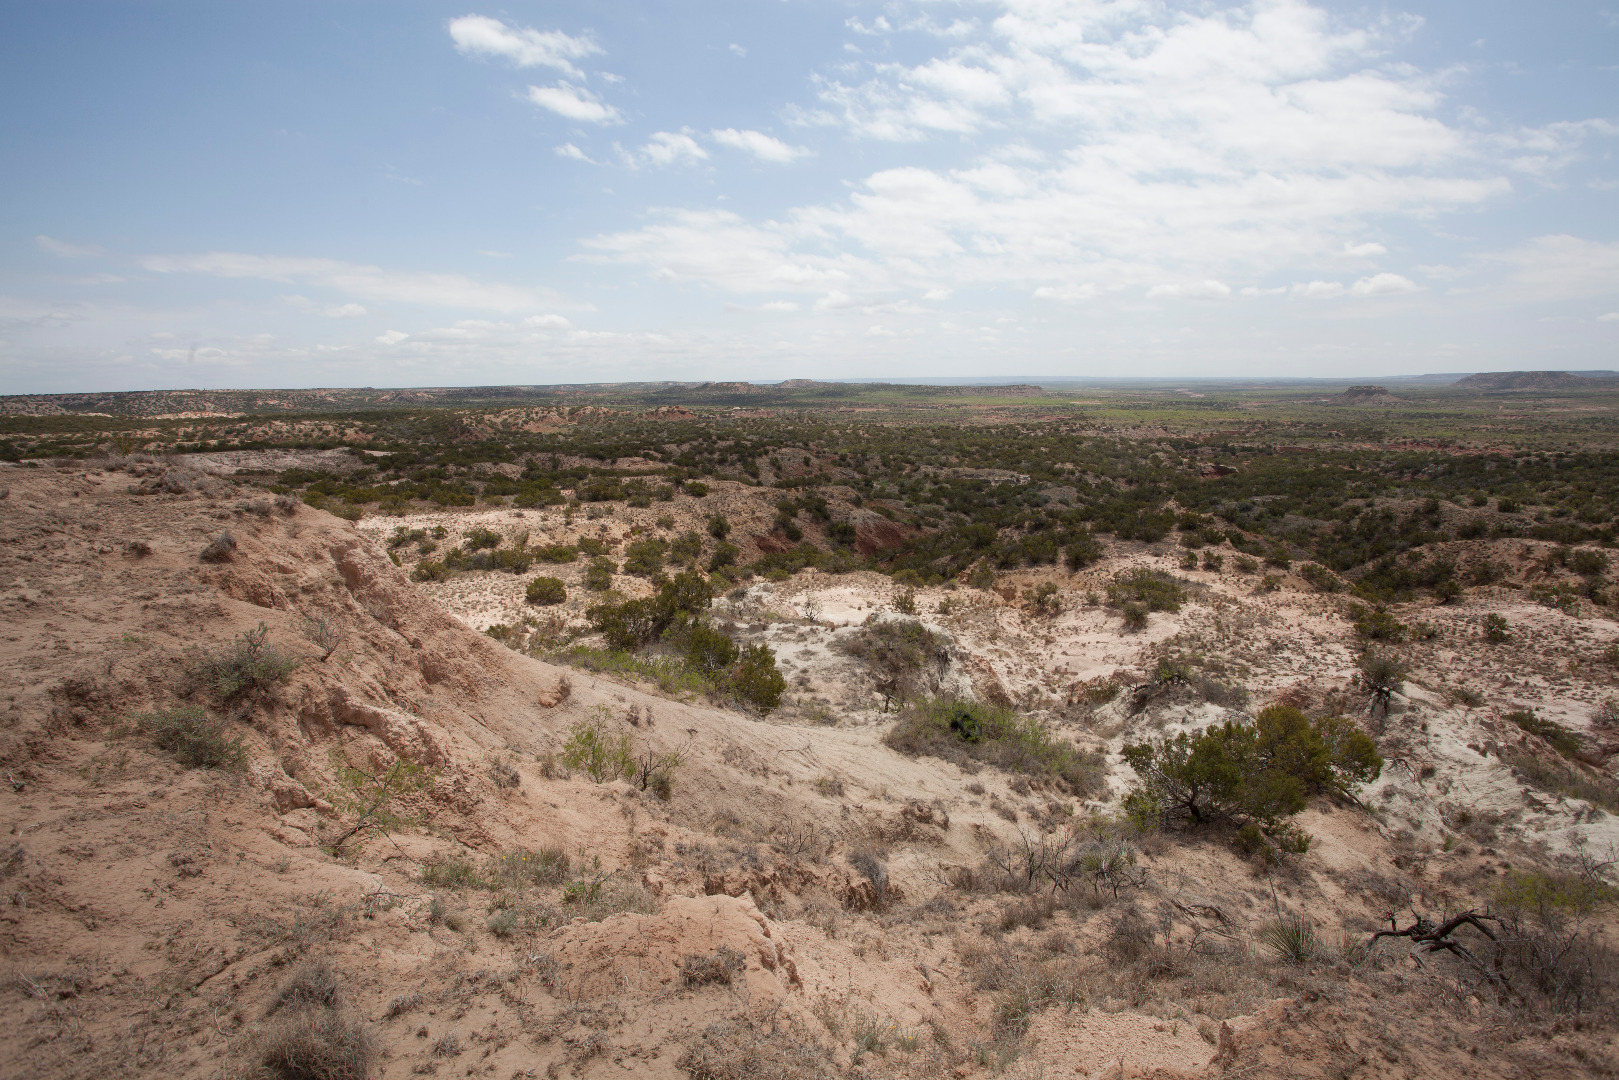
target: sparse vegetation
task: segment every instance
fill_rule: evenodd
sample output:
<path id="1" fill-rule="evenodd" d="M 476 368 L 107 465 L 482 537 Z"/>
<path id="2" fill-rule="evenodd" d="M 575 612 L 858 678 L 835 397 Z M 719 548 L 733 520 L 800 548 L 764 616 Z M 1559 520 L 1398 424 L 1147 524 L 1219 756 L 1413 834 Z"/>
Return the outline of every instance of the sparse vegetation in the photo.
<path id="1" fill-rule="evenodd" d="M 214 768 L 236 771 L 245 770 L 248 758 L 243 736 L 231 736 L 228 722 L 211 716 L 202 708 L 194 706 L 181 706 L 169 710 L 139 714 L 134 719 L 135 728 L 148 737 L 157 748 L 171 754 L 179 764 L 197 768 Z"/>
<path id="2" fill-rule="evenodd" d="M 284 655 L 268 643 L 269 628 L 262 621 L 255 629 L 238 635 L 228 651 L 216 654 L 193 652 L 189 666 L 191 677 L 196 684 L 210 691 L 222 704 L 231 705 L 270 692 L 279 685 L 287 682 L 300 662 Z"/>
<path id="3" fill-rule="evenodd" d="M 910 755 L 926 754 L 962 763 L 977 762 L 1051 781 L 1080 796 L 1089 796 L 1100 787 L 1103 765 L 1100 756 L 1079 751 L 1070 744 L 1053 736 L 1041 721 L 1009 709 L 980 703 L 934 698 L 908 704 L 884 739 L 886 746 Z"/>

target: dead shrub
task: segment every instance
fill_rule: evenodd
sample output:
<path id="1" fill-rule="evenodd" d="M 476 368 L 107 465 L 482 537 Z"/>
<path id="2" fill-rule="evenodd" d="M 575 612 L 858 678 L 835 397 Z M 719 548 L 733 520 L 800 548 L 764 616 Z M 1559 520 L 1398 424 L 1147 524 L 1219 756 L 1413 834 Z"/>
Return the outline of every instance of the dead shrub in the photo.
<path id="1" fill-rule="evenodd" d="M 204 548 L 200 555 L 201 561 L 213 563 L 222 563 L 231 561 L 237 548 L 237 543 L 231 533 L 227 530 L 222 532 Z"/>
<path id="2" fill-rule="evenodd" d="M 717 984 L 728 985 L 745 970 L 745 957 L 742 952 L 726 945 L 721 945 L 716 952 L 709 954 L 688 954 L 680 961 L 680 970 L 683 983 L 689 987 Z"/>
<path id="3" fill-rule="evenodd" d="M 309 1008 L 335 1008 L 339 1002 L 339 988 L 334 974 L 324 963 L 317 961 L 306 961 L 294 970 L 278 992 L 266 1012 L 267 1017 L 283 1009 L 291 1010 Z"/>
<path id="4" fill-rule="evenodd" d="M 344 1009 L 315 1008 L 289 1013 L 264 1028 L 260 1034 L 258 1060 L 264 1074 L 277 1080 L 363 1080 L 371 1075 L 377 1058 L 377 1043 L 362 1019 Z"/>
<path id="5" fill-rule="evenodd" d="M 1124 906 L 1112 921 L 1106 942 L 1106 950 L 1117 959 L 1132 962 L 1138 961 L 1154 946 L 1156 931 L 1133 901 Z"/>
<path id="6" fill-rule="evenodd" d="M 695 1080 L 831 1080 L 840 1075 L 829 1050 L 794 1025 L 778 1025 L 768 1029 L 747 1020 L 739 1019 L 714 1023 L 685 1048 L 675 1065 Z"/>

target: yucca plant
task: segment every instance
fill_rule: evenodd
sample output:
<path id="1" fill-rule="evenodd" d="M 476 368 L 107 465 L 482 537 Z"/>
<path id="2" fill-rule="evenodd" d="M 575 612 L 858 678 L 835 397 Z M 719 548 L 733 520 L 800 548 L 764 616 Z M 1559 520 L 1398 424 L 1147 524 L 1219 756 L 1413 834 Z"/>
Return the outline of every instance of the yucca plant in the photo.
<path id="1" fill-rule="evenodd" d="M 1294 964 L 1304 964 L 1314 957 L 1319 947 L 1318 935 L 1313 925 L 1301 916 L 1288 915 L 1268 923 L 1260 929 L 1258 936 L 1260 942 L 1272 949 L 1286 962 Z"/>

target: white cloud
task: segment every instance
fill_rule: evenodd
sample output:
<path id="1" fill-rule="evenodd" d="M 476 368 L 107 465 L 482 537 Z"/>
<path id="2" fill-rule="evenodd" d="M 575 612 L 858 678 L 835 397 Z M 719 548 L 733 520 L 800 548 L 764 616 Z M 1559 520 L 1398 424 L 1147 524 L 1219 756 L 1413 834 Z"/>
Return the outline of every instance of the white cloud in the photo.
<path id="1" fill-rule="evenodd" d="M 1317 280 L 1306 283 L 1295 284 L 1292 288 L 1293 295 L 1309 299 L 1329 299 L 1343 296 L 1346 290 L 1342 283 Z"/>
<path id="2" fill-rule="evenodd" d="M 1230 287 L 1222 282 L 1213 279 L 1195 282 L 1173 283 L 1152 286 L 1146 294 L 1149 299 L 1161 298 L 1182 299 L 1224 299 L 1232 293 Z"/>
<path id="3" fill-rule="evenodd" d="M 529 86 L 527 96 L 531 102 L 571 120 L 601 124 L 615 124 L 623 122 L 623 117 L 616 108 L 601 101 L 591 91 L 560 80 L 554 87 Z"/>
<path id="4" fill-rule="evenodd" d="M 761 160 L 774 163 L 788 163 L 810 154 L 808 148 L 792 146 L 782 141 L 758 131 L 727 128 L 713 130 L 708 134 L 717 143 L 747 152 Z"/>
<path id="5" fill-rule="evenodd" d="M 374 301 L 501 311 L 517 311 L 555 303 L 555 297 L 548 293 L 500 283 L 488 283 L 455 274 L 388 271 L 378 267 L 327 259 L 265 256 L 226 252 L 192 255 L 144 256 L 139 263 L 145 269 L 159 274 L 188 273 L 235 279 L 252 279 L 319 286 L 362 299 Z"/>
<path id="6" fill-rule="evenodd" d="M 1031 295 L 1035 299 L 1067 302 L 1086 301 L 1094 298 L 1098 291 L 1093 284 L 1088 283 L 1078 286 L 1042 286 L 1035 289 Z"/>
<path id="7" fill-rule="evenodd" d="M 1290 290 L 1286 287 L 1262 288 L 1254 286 L 1248 286 L 1240 290 L 1240 295 L 1253 298 L 1286 294 Z"/>
<path id="8" fill-rule="evenodd" d="M 45 235 L 37 235 L 34 242 L 41 250 L 53 255 L 68 258 L 104 256 L 107 252 L 101 247 L 91 245 L 77 245 L 55 239 Z"/>
<path id="9" fill-rule="evenodd" d="M 1507 163 L 1482 134 L 1482 119 L 1451 125 L 1440 78 L 1388 57 L 1413 30 L 1409 19 L 1371 19 L 1355 24 L 1298 0 L 1262 0 L 1226 7 L 999 0 L 997 17 L 952 39 L 931 39 L 938 54 L 910 63 L 852 60 L 822 75 L 817 108 L 787 107 L 793 124 L 842 126 L 856 137 L 936 141 L 919 165 L 886 169 L 848 183 L 848 196 L 754 220 L 731 216 L 711 229 L 693 226 L 702 215 L 677 211 L 643 228 L 586 240 L 591 256 L 644 265 L 658 278 L 704 281 L 737 292 L 784 288 L 824 293 L 830 274 L 850 293 L 872 294 L 1005 285 L 1041 299 L 1085 299 L 1105 290 L 1155 290 L 1159 297 L 1217 294 L 1201 282 L 1300 279 L 1299 295 L 1338 295 L 1357 286 L 1309 281 L 1342 260 L 1387 255 L 1385 244 L 1365 239 L 1397 222 L 1478 209 L 1512 192 Z M 1379 295 L 1416 287 L 1373 274 L 1356 295 Z M 718 144 L 735 142 L 728 129 L 709 133 Z"/>
<path id="10" fill-rule="evenodd" d="M 747 55 L 747 49 L 742 45 L 735 43 L 731 43 L 728 48 L 734 55 L 745 58 Z"/>
<path id="11" fill-rule="evenodd" d="M 1419 287 L 1409 279 L 1397 274 L 1384 272 L 1360 279 L 1351 286 L 1349 291 L 1353 296 L 1368 297 L 1408 293 L 1418 291 Z"/>
<path id="12" fill-rule="evenodd" d="M 953 294 L 953 290 L 946 288 L 933 288 L 925 291 L 923 295 L 923 300 L 934 301 L 941 301 L 949 299 Z"/>
<path id="13" fill-rule="evenodd" d="M 675 133 L 659 131 L 653 134 L 648 143 L 641 147 L 640 153 L 644 159 L 658 166 L 666 166 L 679 163 L 694 163 L 708 158 L 707 152 L 686 132 Z"/>
<path id="14" fill-rule="evenodd" d="M 758 310 L 763 312 L 780 313 L 790 313 L 800 311 L 800 304 L 790 301 L 770 301 L 759 306 Z"/>
<path id="15" fill-rule="evenodd" d="M 589 157 L 577 146 L 570 142 L 554 147 L 553 152 L 559 156 L 576 160 L 591 164 L 598 164 Z"/>
<path id="16" fill-rule="evenodd" d="M 869 25 L 864 24 L 856 17 L 847 18 L 845 25 L 858 34 L 872 36 L 888 33 L 892 31 L 892 26 L 884 16 L 880 15 Z"/>
<path id="17" fill-rule="evenodd" d="M 1485 262 L 1508 266 L 1512 291 L 1521 298 L 1532 300 L 1566 300 L 1619 292 L 1619 242 L 1593 241 L 1564 234 L 1538 237 L 1517 248 L 1487 256 Z"/>
<path id="18" fill-rule="evenodd" d="M 396 330 L 390 330 L 379 336 L 375 340 L 383 345 L 392 346 L 396 345 L 410 337 L 410 335 Z"/>
<path id="19" fill-rule="evenodd" d="M 1609 312 L 1597 317 L 1596 322 L 1619 322 L 1619 312 Z"/>
<path id="20" fill-rule="evenodd" d="M 346 304 L 327 306 L 322 313 L 332 318 L 354 318 L 363 317 L 369 314 L 366 308 L 356 303 L 344 303 Z"/>
<path id="21" fill-rule="evenodd" d="M 572 327 L 572 323 L 563 316 L 555 314 L 548 314 L 527 317 L 523 320 L 522 325 L 526 327 L 542 329 L 566 329 Z"/>
<path id="22" fill-rule="evenodd" d="M 505 259 L 514 257 L 514 253 L 491 249 L 479 249 L 477 253 L 488 257 Z"/>
<path id="23" fill-rule="evenodd" d="M 451 20 L 447 27 L 457 49 L 463 54 L 506 58 L 519 67 L 547 66 L 575 77 L 583 77 L 571 61 L 602 53 L 601 48 L 587 38 L 570 36 L 559 31 L 540 31 L 507 25 L 493 18 L 471 15 Z"/>

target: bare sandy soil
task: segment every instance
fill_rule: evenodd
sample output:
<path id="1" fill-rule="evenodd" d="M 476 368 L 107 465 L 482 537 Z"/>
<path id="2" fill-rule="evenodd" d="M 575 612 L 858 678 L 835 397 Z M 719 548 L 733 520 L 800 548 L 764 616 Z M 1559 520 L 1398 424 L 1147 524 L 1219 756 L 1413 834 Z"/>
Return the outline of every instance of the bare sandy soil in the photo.
<path id="1" fill-rule="evenodd" d="M 314 1011 L 375 1044 L 380 1075 L 601 1076 L 1589 1076 L 1615 1071 L 1611 1029 L 1553 1023 L 1473 992 L 1441 958 L 1420 964 L 1389 945 L 1369 962 L 1335 950 L 1403 909 L 1437 912 L 1477 903 L 1504 869 L 1619 842 L 1614 820 L 1582 802 L 1530 790 L 1499 757 L 1531 741 L 1501 715 L 1523 703 L 1603 742 L 1596 715 L 1615 680 L 1595 659 L 1619 634 L 1611 620 L 1527 604 L 1517 589 L 1476 590 L 1462 604 L 1415 613 L 1437 630 L 1410 648 L 1417 673 L 1377 729 L 1389 767 L 1359 798 L 1374 814 L 1319 799 L 1300 818 L 1316 843 L 1275 871 L 1242 859 L 1219 837 L 1148 838 L 1140 855 L 1146 883 L 1116 900 L 1104 890 L 1029 912 L 1029 901 L 963 885 L 990 851 L 1058 835 L 1109 801 L 1086 805 L 1008 774 L 894 753 L 880 739 L 890 721 L 868 676 L 836 642 L 898 599 L 887 577 L 810 574 L 751 586 L 716 604 L 715 620 L 776 648 L 795 701 L 768 719 L 548 665 L 478 633 L 523 618 L 522 577 L 481 573 L 415 586 L 376 541 L 395 527 L 529 529 L 533 544 L 592 534 L 623 542 L 643 522 L 497 510 L 348 523 L 302 506 L 259 513 L 225 483 L 143 496 L 122 471 L 5 468 L 0 474 L 0 660 L 6 668 L 0 795 L 0 957 L 0 1077 L 241 1076 L 259 1073 L 319 967 L 334 986 Z M 952 641 L 944 689 L 1019 702 L 1080 744 L 1109 751 L 1112 793 L 1130 782 L 1118 748 L 1145 733 L 1196 728 L 1227 716 L 1219 705 L 1172 695 L 1140 712 L 1083 701 L 1096 678 L 1136 681 L 1162 656 L 1196 652 L 1266 701 L 1361 710 L 1350 676 L 1358 650 L 1337 603 L 1292 580 L 1261 593 L 1252 574 L 1190 572 L 1193 601 L 1134 635 L 1088 597 L 1127 565 L 1174 566 L 1172 553 L 1134 544 L 1079 575 L 1020 572 L 998 582 L 1007 591 L 918 590 L 919 617 Z M 573 726 L 595 718 L 639 753 L 680 752 L 671 798 L 560 768 L 556 754 Z M 137 717 L 190 702 L 211 710 L 247 751 L 244 770 L 186 768 L 156 745 Z M 224 706 L 187 674 L 262 623 L 271 647 L 301 662 L 284 684 Z M 402 761 L 422 765 L 428 778 L 393 804 L 416 822 L 330 849 L 358 818 L 342 770 L 382 771 Z M 1310 965 L 1285 965 L 1254 937 L 1278 913 L 1306 914 L 1328 944 Z M 721 501 L 681 500 L 675 534 L 723 504 L 740 539 L 768 534 L 769 508 L 720 491 Z M 1145 960 L 1122 953 L 1121 924 L 1134 915 L 1158 935 Z M 1016 598 L 1047 578 L 1061 585 L 1061 612 L 1043 616 Z M 1486 647 L 1476 629 L 1490 611 L 1508 615 L 1515 643 Z M 237 543 L 228 561 L 202 562 L 199 553 L 225 529 Z M 341 631 L 329 657 L 309 639 L 312 619 Z M 568 858 L 566 874 L 529 873 L 543 851 Z M 1017 992 L 1038 983 L 1044 1004 L 1016 1016 Z M 1485 693 L 1485 705 L 1454 704 L 1459 683 Z M 1462 806 L 1489 829 L 1457 825 Z"/>

